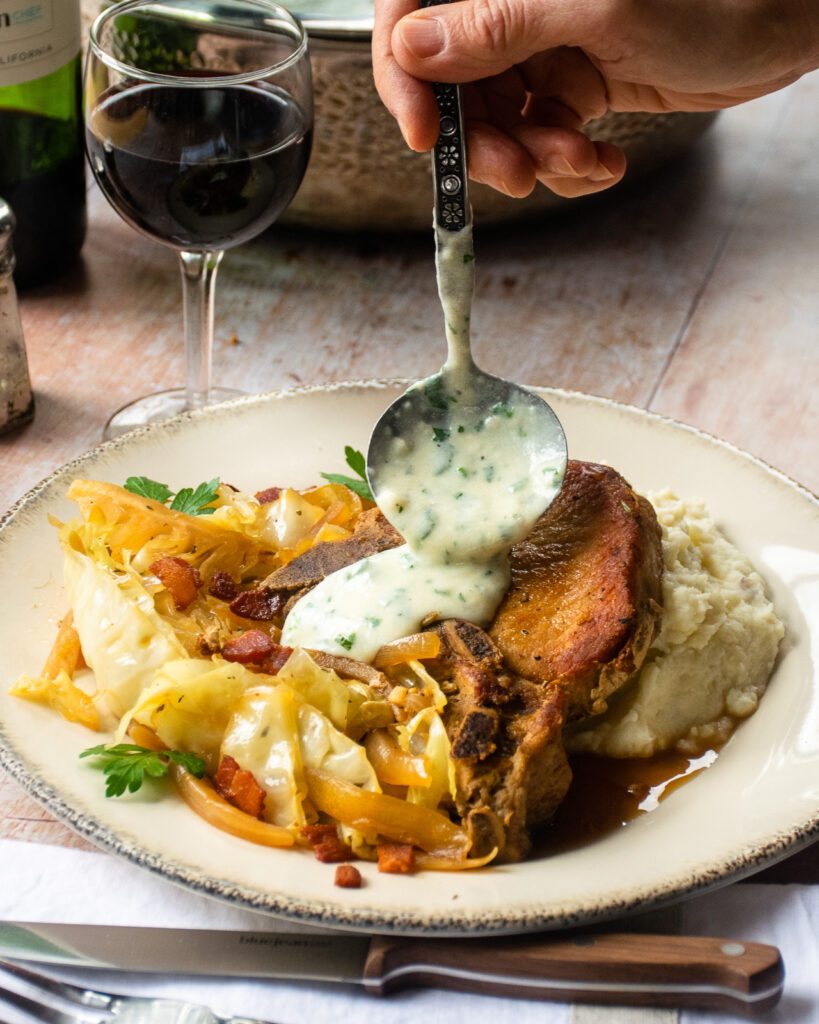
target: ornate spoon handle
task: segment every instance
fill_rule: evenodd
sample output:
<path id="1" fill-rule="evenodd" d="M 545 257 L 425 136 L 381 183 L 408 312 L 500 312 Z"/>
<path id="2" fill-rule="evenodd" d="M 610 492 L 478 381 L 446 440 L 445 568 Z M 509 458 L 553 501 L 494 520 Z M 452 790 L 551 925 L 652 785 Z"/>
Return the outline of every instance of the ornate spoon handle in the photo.
<path id="1" fill-rule="evenodd" d="M 472 223 L 472 215 L 468 192 L 465 138 L 460 90 L 458 85 L 442 83 L 433 83 L 440 119 L 440 133 L 433 151 L 433 171 L 436 221 L 439 227 L 451 231 L 459 231 Z M 450 0 L 420 0 L 422 8 L 448 3 Z"/>

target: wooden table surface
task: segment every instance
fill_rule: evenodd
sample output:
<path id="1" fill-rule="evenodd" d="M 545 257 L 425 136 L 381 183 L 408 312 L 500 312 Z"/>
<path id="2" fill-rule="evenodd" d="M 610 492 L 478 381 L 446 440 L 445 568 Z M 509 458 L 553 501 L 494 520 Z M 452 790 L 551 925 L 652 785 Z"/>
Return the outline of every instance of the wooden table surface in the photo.
<path id="1" fill-rule="evenodd" d="M 488 369 L 530 384 L 563 386 L 623 400 L 697 425 L 758 455 L 813 490 L 819 492 L 819 288 L 816 269 L 819 234 L 819 166 L 814 130 L 819 118 L 819 74 L 778 93 L 725 113 L 689 156 L 646 181 L 625 185 L 604 197 L 570 206 L 566 213 L 512 228 L 477 229 L 478 287 L 474 326 L 478 361 Z M 439 366 L 443 352 L 440 308 L 435 294 L 431 236 L 337 235 L 282 227 L 228 255 L 219 274 L 215 382 L 252 392 L 339 379 L 420 375 Z M 183 373 L 179 282 L 173 253 L 135 234 L 92 189 L 89 232 L 81 266 L 61 281 L 26 294 L 20 302 L 38 411 L 33 425 L 0 439 L 0 510 L 58 465 L 96 444 L 109 413 L 135 396 L 182 382 Z M 0 779 L 0 836 L 84 846 L 7 779 Z M 819 844 L 764 873 L 769 880 L 819 881 Z"/>

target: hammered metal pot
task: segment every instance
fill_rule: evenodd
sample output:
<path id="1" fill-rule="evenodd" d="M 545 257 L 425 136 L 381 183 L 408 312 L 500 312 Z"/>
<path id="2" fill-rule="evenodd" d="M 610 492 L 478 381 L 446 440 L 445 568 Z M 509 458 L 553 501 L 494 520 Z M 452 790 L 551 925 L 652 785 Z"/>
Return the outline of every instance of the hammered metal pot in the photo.
<path id="1" fill-rule="evenodd" d="M 369 32 L 336 26 L 314 27 L 305 19 L 309 31 L 315 95 L 315 128 L 313 152 L 305 180 L 283 218 L 292 223 L 340 229 L 376 229 L 383 230 L 428 229 L 431 217 L 432 193 L 430 157 L 409 151 L 395 122 L 381 102 L 373 85 Z M 616 144 L 624 149 L 629 163 L 628 175 L 631 180 L 652 170 L 689 147 L 713 121 L 717 114 L 710 113 L 634 114 L 609 113 L 589 124 L 591 138 Z M 540 185 L 526 199 L 512 199 L 482 185 L 473 184 L 470 193 L 476 220 L 486 223 L 523 218 L 565 206 L 567 202 Z"/>
<path id="2" fill-rule="evenodd" d="M 383 106 L 374 88 L 370 53 L 371 19 L 333 18 L 302 15 L 309 37 L 314 86 L 315 116 L 313 152 L 303 184 L 280 221 L 307 226 L 343 230 L 428 230 L 431 218 L 432 190 L 430 156 L 409 151 L 393 118 Z M 608 113 L 587 126 L 592 139 L 616 143 L 625 151 L 629 164 L 628 179 L 633 181 L 687 149 L 715 119 L 716 113 L 628 114 Z M 476 219 L 485 224 L 521 219 L 567 206 L 567 202 L 540 185 L 526 199 L 511 199 L 485 186 L 474 184 L 470 191 Z M 89 22 L 101 8 L 100 0 L 82 0 L 84 15 Z"/>

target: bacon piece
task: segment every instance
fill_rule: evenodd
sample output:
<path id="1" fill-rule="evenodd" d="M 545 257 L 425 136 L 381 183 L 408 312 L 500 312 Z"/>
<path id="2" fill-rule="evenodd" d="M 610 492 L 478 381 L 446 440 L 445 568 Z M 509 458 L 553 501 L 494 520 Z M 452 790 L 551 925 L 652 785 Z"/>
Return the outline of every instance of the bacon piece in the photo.
<path id="1" fill-rule="evenodd" d="M 302 827 L 301 834 L 311 846 L 327 841 L 329 839 L 338 837 L 338 831 L 337 826 L 329 824 L 320 824 L 318 825 L 307 825 Z"/>
<path id="2" fill-rule="evenodd" d="M 229 607 L 235 615 L 255 621 L 271 621 L 276 618 L 283 609 L 287 600 L 286 594 L 260 587 L 242 592 L 231 601 Z"/>
<path id="3" fill-rule="evenodd" d="M 379 871 L 386 873 L 407 874 L 412 872 L 414 867 L 414 849 L 411 845 L 392 843 L 382 843 L 377 846 L 378 867 Z"/>
<path id="4" fill-rule="evenodd" d="M 201 577 L 198 571 L 182 558 L 174 556 L 167 556 L 159 559 L 150 565 L 149 571 L 158 577 L 160 581 L 170 594 L 177 608 L 183 610 L 189 606 L 197 596 L 197 591 L 202 585 Z"/>
<path id="5" fill-rule="evenodd" d="M 346 888 L 360 888 L 362 884 L 362 877 L 360 872 L 355 866 L 348 864 L 342 864 L 337 867 L 335 873 L 334 884 L 339 887 Z"/>
<path id="6" fill-rule="evenodd" d="M 239 809 L 256 818 L 261 819 L 264 808 L 265 793 L 250 772 L 240 769 L 235 775 L 231 787 L 233 801 Z"/>
<path id="7" fill-rule="evenodd" d="M 335 863 L 353 860 L 354 855 L 350 846 L 342 840 L 338 833 L 337 827 L 333 825 L 317 825 L 315 826 L 305 826 L 302 830 L 302 834 L 311 846 L 317 859 L 324 863 Z"/>
<path id="8" fill-rule="evenodd" d="M 240 769 L 238 763 L 234 758 L 227 755 L 220 760 L 216 774 L 213 778 L 214 787 L 221 795 L 227 799 L 234 776 Z"/>
<path id="9" fill-rule="evenodd" d="M 264 808 L 265 792 L 256 781 L 252 773 L 241 768 L 234 758 L 227 755 L 222 758 L 213 781 L 214 787 L 220 795 L 246 813 L 256 818 L 261 818 Z"/>
<path id="10" fill-rule="evenodd" d="M 261 670 L 267 674 L 276 676 L 287 661 L 293 652 L 293 648 L 284 645 L 274 644 L 274 650 L 260 665 Z"/>
<path id="11" fill-rule="evenodd" d="M 224 645 L 221 652 L 225 660 L 247 664 L 258 664 L 264 662 L 267 657 L 272 654 L 277 646 L 267 633 L 260 630 L 252 629 L 245 632 L 238 637 L 228 640 Z"/>
<path id="12" fill-rule="evenodd" d="M 260 504 L 268 504 L 278 499 L 283 489 L 279 487 L 271 487 L 256 493 L 255 497 Z"/>
<path id="13" fill-rule="evenodd" d="M 224 601 L 231 601 L 238 595 L 238 587 L 228 572 L 220 571 L 214 572 L 209 585 L 209 593 L 213 596 Z"/>
<path id="14" fill-rule="evenodd" d="M 316 845 L 313 849 L 314 854 L 319 861 L 323 863 L 337 863 L 347 861 L 354 859 L 354 855 L 350 846 L 338 837 L 337 839 Z"/>

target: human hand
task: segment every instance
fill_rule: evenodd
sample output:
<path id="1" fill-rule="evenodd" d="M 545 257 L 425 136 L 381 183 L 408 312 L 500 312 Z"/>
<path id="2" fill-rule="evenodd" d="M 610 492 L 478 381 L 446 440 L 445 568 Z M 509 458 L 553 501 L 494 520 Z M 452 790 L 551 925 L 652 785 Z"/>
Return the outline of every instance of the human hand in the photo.
<path id="1" fill-rule="evenodd" d="M 470 177 L 515 197 L 526 196 L 539 180 L 559 195 L 572 197 L 609 188 L 624 176 L 626 160 L 621 150 L 610 143 L 593 143 L 582 131 L 584 124 L 608 111 L 706 111 L 730 106 L 781 88 L 819 65 L 819 5 L 813 0 L 523 0 L 463 0 L 418 11 L 417 0 L 377 0 L 372 50 L 376 87 L 412 149 L 425 152 L 435 144 L 439 120 L 430 81 L 470 83 L 463 91 L 468 136 Z"/>

